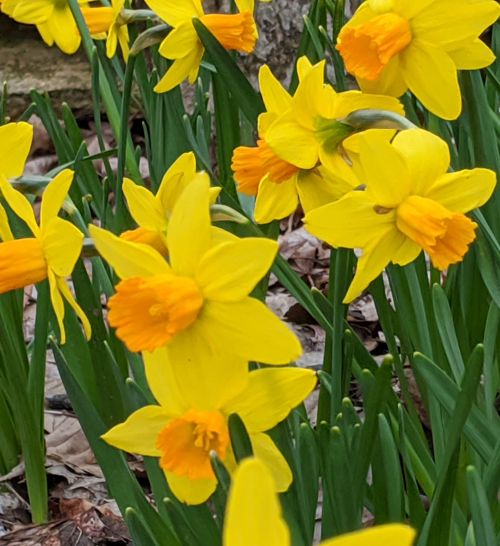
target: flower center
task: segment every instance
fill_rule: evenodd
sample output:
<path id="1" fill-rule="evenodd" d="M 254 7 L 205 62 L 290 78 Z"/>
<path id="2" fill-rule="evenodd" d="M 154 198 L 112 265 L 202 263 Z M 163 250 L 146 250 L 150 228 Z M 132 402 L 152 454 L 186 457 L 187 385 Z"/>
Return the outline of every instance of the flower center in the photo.
<path id="1" fill-rule="evenodd" d="M 156 440 L 156 447 L 161 451 L 160 464 L 162 468 L 175 474 L 193 479 L 209 479 L 215 477 L 210 462 L 210 452 L 215 451 L 221 460 L 225 459 L 229 443 L 229 434 L 225 418 L 219 411 L 202 411 L 191 409 L 181 417 L 174 419 L 164 428 L 159 433 Z"/>
<path id="2" fill-rule="evenodd" d="M 203 305 L 203 297 L 197 285 L 192 278 L 186 277 L 160 275 L 151 277 L 135 277 L 123 280 L 116 287 L 117 292 L 109 301 L 109 323 L 116 328 L 117 336 L 123 341 L 131 351 L 152 351 L 167 344 L 175 335 L 189 327 L 196 320 Z"/>
<path id="3" fill-rule="evenodd" d="M 95 35 L 108 32 L 116 16 L 115 10 L 111 7 L 96 7 L 90 8 L 82 7 L 81 10 L 91 35 Z"/>
<path id="4" fill-rule="evenodd" d="M 256 147 L 246 147 L 240 146 L 234 150 L 232 160 L 232 168 L 234 173 L 234 177 L 238 185 L 238 191 L 248 195 L 257 195 L 259 185 L 264 175 L 269 175 L 270 182 L 281 183 L 287 180 L 301 169 L 279 158 L 271 149 L 264 139 L 259 139 Z"/>
<path id="5" fill-rule="evenodd" d="M 399 230 L 423 248 L 429 255 L 434 266 L 441 270 L 446 269 L 449 265 L 461 261 L 468 249 L 469 244 L 475 239 L 475 230 L 478 225 L 461 213 L 453 213 L 435 201 L 418 196 L 411 196 L 398 206 L 396 224 Z"/>
<path id="6" fill-rule="evenodd" d="M 48 272 L 47 263 L 43 252 L 43 248 L 39 240 L 35 238 L 25 238 L 0 243 L 0 293 L 4 293 L 16 289 L 40 282 L 47 278 Z"/>
<path id="7" fill-rule="evenodd" d="M 384 68 L 391 59 L 409 45 L 412 39 L 411 29 L 408 20 L 394 13 L 383 13 L 359 25 L 346 27 L 339 33 L 337 48 L 343 58 L 347 71 L 362 79 L 371 80 L 376 80 Z"/>
<path id="8" fill-rule="evenodd" d="M 204 15 L 200 18 L 203 23 L 217 39 L 226 50 L 237 50 L 249 53 L 253 52 L 257 38 L 257 32 L 255 22 L 251 11 L 244 11 L 237 14 L 212 14 Z"/>
<path id="9" fill-rule="evenodd" d="M 163 239 L 159 232 L 142 227 L 139 227 L 134 229 L 125 231 L 126 232 L 121 233 L 120 238 L 129 241 L 145 244 L 152 247 L 164 256 L 169 255 Z"/>

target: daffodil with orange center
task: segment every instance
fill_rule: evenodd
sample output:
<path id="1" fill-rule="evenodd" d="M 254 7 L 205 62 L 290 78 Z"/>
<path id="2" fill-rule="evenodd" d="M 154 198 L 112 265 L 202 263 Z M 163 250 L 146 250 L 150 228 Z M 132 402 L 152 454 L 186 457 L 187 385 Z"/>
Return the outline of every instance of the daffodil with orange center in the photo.
<path id="1" fill-rule="evenodd" d="M 98 251 L 110 264 L 122 280 L 116 287 L 116 293 L 109 301 L 109 322 L 116 330 L 117 336 L 133 351 L 152 351 L 165 345 L 173 361 L 188 362 L 194 358 L 203 359 L 209 354 L 230 353 L 239 355 L 243 358 L 273 364 L 284 364 L 297 358 L 301 353 L 300 345 L 294 334 L 261 302 L 248 295 L 270 268 L 278 251 L 277 242 L 261 238 L 232 239 L 221 242 L 211 226 L 209 212 L 210 191 L 208 177 L 199 177 L 188 184 L 177 201 L 169 221 L 167 235 L 168 261 L 151 247 L 123 240 L 100 228 L 90 226 L 90 232 Z"/>
<path id="2" fill-rule="evenodd" d="M 0 127 L 0 189 L 4 199 L 15 214 L 25 222 L 34 237 L 13 240 L 4 213 L 0 214 L 0 236 L 4 242 L 0 243 L 0 294 L 48 279 L 52 304 L 57 318 L 61 334 L 61 343 L 65 342 L 64 318 L 65 314 L 64 299 L 68 302 L 81 320 L 87 336 L 90 337 L 90 326 L 87 318 L 75 300 L 65 280 L 71 273 L 80 254 L 84 236 L 73 224 L 57 216 L 69 189 L 74 175 L 72 170 L 64 170 L 47 185 L 42 198 L 40 224 L 37 224 L 31 204 L 23 194 L 13 188 L 6 177 L 20 176 L 32 139 L 32 128 L 27 124 L 10 124 Z"/>
<path id="3" fill-rule="evenodd" d="M 254 0 L 235 0 L 240 13 L 230 14 L 205 14 L 201 0 L 184 0 L 180 2 L 176 0 L 146 0 L 147 5 L 161 18 L 174 28 L 160 45 L 159 51 L 162 56 L 173 61 L 172 65 L 156 86 L 154 91 L 163 92 L 171 90 L 187 78 L 191 84 L 196 80 L 204 52 L 204 48 L 193 25 L 193 18 L 199 19 L 217 39 L 225 49 L 251 53 L 254 49 L 258 34 L 253 14 L 254 6 Z"/>
<path id="4" fill-rule="evenodd" d="M 266 140 L 266 134 L 269 127 L 277 118 L 291 107 L 293 99 L 265 65 L 260 69 L 259 76 L 260 89 L 267 111 L 259 116 L 259 139 L 254 147 L 240 146 L 233 151 L 232 167 L 239 192 L 249 195 L 257 195 L 254 214 L 257 223 L 265 223 L 288 216 L 296 209 L 299 202 L 306 212 L 336 199 L 356 186 L 356 180 L 351 169 L 338 153 L 332 160 L 330 166 L 334 165 L 334 170 L 319 166 L 309 169 L 302 169 L 282 159 L 271 149 Z M 297 61 L 301 78 L 312 69 L 305 56 Z"/>
<path id="5" fill-rule="evenodd" d="M 3 0 L 1 3 L 1 10 L 15 20 L 21 23 L 36 25 L 39 32 L 46 44 L 51 46 L 55 43 L 64 53 L 71 54 L 75 53 L 80 46 L 81 38 L 78 29 L 67 0 Z M 88 3 L 84 0 L 78 0 L 83 7 Z"/>
<path id="6" fill-rule="evenodd" d="M 305 62 L 298 65 L 300 82 L 287 110 L 276 118 L 266 130 L 265 138 L 268 146 L 281 159 L 303 170 L 315 169 L 320 163 L 334 174 L 339 168 L 340 156 L 338 149 L 342 141 L 354 132 L 354 128 L 345 122 L 346 116 L 358 110 L 369 109 L 385 110 L 403 114 L 403 108 L 397 99 L 385 96 L 365 94 L 358 91 L 336 92 L 331 85 L 325 84 L 324 79 L 325 60 L 311 67 Z"/>
<path id="7" fill-rule="evenodd" d="M 410 129 L 397 134 L 391 142 L 392 131 L 370 130 L 354 136 L 358 153 L 353 158 L 353 167 L 359 178 L 366 186 L 366 190 L 350 192 L 336 202 L 321 207 L 307 214 L 305 220 L 307 230 L 335 247 L 358 248 L 362 251 L 353 281 L 343 301 L 350 302 L 362 292 L 383 270 L 390 263 L 405 265 L 413 261 L 423 249 L 437 269 L 443 270 L 452 264 L 460 262 L 475 238 L 476 223 L 463 214 L 484 204 L 492 194 L 496 183 L 496 177 L 493 171 L 481 168 L 448 173 L 450 158 L 447 144 L 433 134 L 420 129 Z"/>
<path id="8" fill-rule="evenodd" d="M 186 186 L 198 177 L 207 177 L 206 173 L 196 171 L 196 160 L 193 152 L 188 152 L 179 157 L 166 172 L 156 194 L 128 179 L 123 181 L 123 189 L 131 215 L 139 227 L 122 233 L 120 237 L 126 240 L 150 245 L 163 255 L 167 255 L 167 232 L 169 220 L 176 202 Z M 220 188 L 210 188 L 210 204 L 214 203 L 220 192 Z"/>
<path id="9" fill-rule="evenodd" d="M 106 37 L 106 53 L 108 58 L 112 58 L 115 54 L 119 43 L 125 62 L 128 58 L 129 52 L 129 36 L 127 24 L 122 19 L 121 14 L 125 4 L 125 0 L 112 0 L 111 6 L 91 7 L 82 7 L 81 11 L 84 17 L 90 32 L 94 38 Z"/>
<path id="10" fill-rule="evenodd" d="M 479 38 L 480 34 L 498 19 L 500 12 L 499 2 L 487 0 L 366 0 L 339 33 L 337 47 L 344 60 L 347 71 L 355 76 L 362 90 L 369 92 L 381 93 L 399 97 L 408 89 L 433 113 L 445 119 L 456 119 L 461 111 L 461 96 L 456 71 L 482 68 L 491 64 L 496 56 Z"/>
<path id="11" fill-rule="evenodd" d="M 227 503 L 223 536 L 223 546 L 253 546 L 257 544 L 264 544 L 268 546 L 292 546 L 292 541 L 290 531 L 284 518 L 272 475 L 259 458 L 247 458 L 242 461 L 235 471 Z M 320 542 L 320 546 L 413 546 L 416 535 L 415 531 L 407 525 L 399 524 L 387 524 L 343 535 Z"/>
<path id="12" fill-rule="evenodd" d="M 239 358 L 206 357 L 203 361 L 195 360 L 185 367 L 175 360 L 166 363 L 167 351 L 163 349 L 145 357 L 145 368 L 149 386 L 159 405 L 149 405 L 134 412 L 125 422 L 114 427 L 102 437 L 107 443 L 126 451 L 159 458 L 159 463 L 173 492 L 179 500 L 191 504 L 203 503 L 213 492 L 218 484 L 210 463 L 210 454 L 213 450 L 231 473 L 235 466 L 228 428 L 228 416 L 236 412 L 248 430 L 254 454 L 272 474 L 274 487 L 278 492 L 287 490 L 292 480 L 290 468 L 272 440 L 265 432 L 281 421 L 312 392 L 316 383 L 314 371 L 298 368 L 270 368 L 249 372 L 247 362 Z"/>

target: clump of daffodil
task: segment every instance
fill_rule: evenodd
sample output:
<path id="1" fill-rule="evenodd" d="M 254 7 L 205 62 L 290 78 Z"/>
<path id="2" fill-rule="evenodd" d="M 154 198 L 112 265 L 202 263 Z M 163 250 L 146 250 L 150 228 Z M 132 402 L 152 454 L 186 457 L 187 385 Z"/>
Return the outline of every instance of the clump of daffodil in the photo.
<path id="1" fill-rule="evenodd" d="M 289 529 L 283 515 L 273 479 L 267 467 L 257 458 L 247 458 L 242 461 L 235 471 L 226 510 L 223 538 L 223 546 L 252 546 L 256 544 L 264 544 L 268 546 L 291 546 L 292 541 Z M 408 526 L 401 524 L 388 524 L 343 535 L 321 542 L 321 546 L 412 546 L 416 535 L 415 531 Z"/>
<path id="2" fill-rule="evenodd" d="M 355 76 L 362 90 L 399 97 L 409 88 L 427 109 L 445 119 L 456 119 L 461 111 L 461 97 L 456 70 L 484 68 L 494 61 L 495 55 L 479 38 L 480 34 L 500 16 L 500 7 L 497 1 L 490 0 L 415 0 L 411 2 L 404 0 L 366 0 L 339 33 L 337 47 L 344 60 L 347 71 Z"/>
<path id="3" fill-rule="evenodd" d="M 174 360 L 166 363 L 167 354 L 165 350 L 159 350 L 154 353 L 145 355 L 145 366 L 148 383 L 159 405 L 149 405 L 134 412 L 125 422 L 115 426 L 102 437 L 107 443 L 126 451 L 159 458 L 159 463 L 173 492 L 178 499 L 189 504 L 203 503 L 215 490 L 217 481 L 210 462 L 210 454 L 213 450 L 231 473 L 236 465 L 231 447 L 228 425 L 228 416 L 236 412 L 247 428 L 255 455 L 271 472 L 275 491 L 286 491 L 292 480 L 292 474 L 286 461 L 269 436 L 265 433 L 281 421 L 312 392 L 316 383 L 315 372 L 299 368 L 270 368 L 249 372 L 247 362 L 238 357 L 232 358 L 205 355 L 202 361 L 195 360 L 187 367 Z"/>
<path id="4" fill-rule="evenodd" d="M 270 268 L 278 251 L 277 242 L 262 238 L 234 238 L 221 242 L 214 233 L 210 223 L 209 208 L 210 194 L 209 181 L 207 176 L 197 178 L 187 185 L 175 206 L 169 221 L 166 239 L 169 261 L 149 246 L 124 240 L 94 225 L 89 228 L 97 250 L 110 264 L 122 280 L 116 287 L 116 293 L 109 301 L 109 323 L 116 328 L 117 336 L 133 351 L 152 351 L 166 345 L 172 360 L 185 362 L 195 358 L 203 359 L 208 354 L 227 352 L 238 353 L 242 358 L 273 364 L 284 364 L 297 358 L 301 352 L 300 344 L 294 334 L 261 302 L 248 295 Z"/>
<path id="5" fill-rule="evenodd" d="M 257 223 L 267 223 L 276 219 L 281 219 L 292 213 L 300 202 L 306 212 L 336 199 L 357 185 L 353 172 L 338 153 L 330 162 L 330 170 L 320 165 L 309 169 L 302 169 L 278 156 L 270 147 L 266 140 L 266 134 L 269 127 L 279 116 L 291 108 L 293 99 L 274 76 L 266 64 L 259 70 L 259 80 L 261 92 L 267 111 L 259 116 L 259 138 L 255 147 L 240 146 L 233 151 L 232 167 L 239 192 L 249 195 L 257 195 L 254 214 Z M 303 78 L 312 68 L 306 57 L 301 57 L 298 62 L 299 72 Z"/>
<path id="6" fill-rule="evenodd" d="M 163 255 L 167 255 L 167 231 L 169 220 L 176 202 L 188 184 L 199 177 L 207 177 L 206 173 L 196 171 L 196 160 L 193 152 L 187 152 L 179 157 L 166 172 L 155 195 L 150 191 L 128 179 L 123 181 L 123 190 L 131 215 L 139 227 L 122 233 L 120 237 L 126 240 L 150 245 Z M 213 204 L 220 192 L 220 188 L 210 188 L 210 203 Z"/>
<path id="7" fill-rule="evenodd" d="M 191 84 L 196 80 L 204 52 L 204 48 L 193 25 L 193 18 L 199 19 L 217 39 L 225 49 L 251 53 L 254 49 L 258 34 L 253 14 L 254 6 L 254 0 L 235 0 L 240 13 L 230 14 L 205 14 L 201 0 L 185 0 L 181 2 L 174 0 L 146 0 L 147 5 L 162 19 L 173 28 L 169 34 L 160 45 L 159 51 L 162 56 L 173 61 L 172 65 L 167 72 L 155 87 L 155 92 L 166 92 L 175 87 L 187 78 Z"/>
<path id="8" fill-rule="evenodd" d="M 67 0 L 37 0 L 36 2 L 32 0 L 2 0 L 1 4 L 1 10 L 15 20 L 21 23 L 36 25 L 41 36 L 47 45 L 51 46 L 55 43 L 64 53 L 71 54 L 76 52 L 80 45 L 81 39 L 78 29 Z M 79 0 L 80 4 L 84 6 L 88 3 L 83 0 Z"/>
<path id="9" fill-rule="evenodd" d="M 415 260 L 422 250 L 428 254 L 434 266 L 441 270 L 462 260 L 475 236 L 476 223 L 463 214 L 484 204 L 492 194 L 496 183 L 495 172 L 483 168 L 447 173 L 450 162 L 449 150 L 446 143 L 433 134 L 420 129 L 411 129 L 398 133 L 390 143 L 393 132 L 384 130 L 370 130 L 354 136 L 357 153 L 353 155 L 353 168 L 366 187 L 366 191 L 352 191 L 339 200 L 308 213 L 305 218 L 306 229 L 335 247 L 358 248 L 362 250 L 355 276 L 343 301 L 350 302 L 364 290 L 383 270 L 390 263 L 405 265 Z"/>
<path id="10" fill-rule="evenodd" d="M 95 37 L 100 38 L 101 36 L 106 37 L 106 53 L 108 58 L 112 58 L 115 54 L 119 43 L 124 59 L 127 60 L 129 53 L 129 34 L 127 25 L 121 15 L 124 8 L 125 0 L 112 0 L 111 6 L 89 7 L 82 7 L 81 11 L 91 34 Z"/>
<path id="11" fill-rule="evenodd" d="M 82 322 L 86 335 L 90 337 L 90 325 L 86 316 L 75 300 L 65 280 L 71 273 L 80 254 L 84 236 L 73 224 L 57 216 L 66 196 L 74 176 L 73 171 L 66 169 L 61 172 L 47 185 L 42 198 L 40 218 L 40 225 L 37 224 L 31 205 L 25 196 L 13 188 L 4 176 L 0 175 L 0 189 L 5 200 L 14 213 L 25 222 L 34 237 L 12 240 L 10 232 L 0 234 L 4 242 L 0 243 L 0 294 L 49 279 L 50 296 L 61 334 L 61 343 L 65 343 L 64 317 L 65 313 L 64 300 L 68 302 Z"/>
<path id="12" fill-rule="evenodd" d="M 391 111 L 403 115 L 403 108 L 397 99 L 385 96 L 365 94 L 359 91 L 336 92 L 331 85 L 325 84 L 324 79 L 325 60 L 311 67 L 307 63 L 297 66 L 302 73 L 299 84 L 288 109 L 276 119 L 266 130 L 266 142 L 273 152 L 281 159 L 301 169 L 313 169 L 320 163 L 334 173 L 339 163 L 338 147 L 355 129 L 345 122 L 346 116 L 357 110 L 372 109 Z"/>

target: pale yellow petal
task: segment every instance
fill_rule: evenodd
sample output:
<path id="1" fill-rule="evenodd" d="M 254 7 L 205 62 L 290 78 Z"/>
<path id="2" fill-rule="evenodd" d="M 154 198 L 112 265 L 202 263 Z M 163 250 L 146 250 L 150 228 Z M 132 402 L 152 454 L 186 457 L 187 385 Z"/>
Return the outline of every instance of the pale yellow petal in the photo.
<path id="1" fill-rule="evenodd" d="M 129 179 L 125 178 L 122 186 L 130 213 L 135 221 L 139 226 L 152 231 L 163 231 L 166 227 L 167 219 L 160 204 L 153 194 L 146 188 L 137 184 Z"/>
<path id="2" fill-rule="evenodd" d="M 250 293 L 269 270 L 278 252 L 278 243 L 270 239 L 260 238 L 245 238 L 234 241 L 223 243 L 212 248 L 204 255 L 198 266 L 196 273 L 196 280 L 202 291 L 205 298 L 209 300 L 222 301 L 240 301 Z"/>
<path id="3" fill-rule="evenodd" d="M 118 276 L 122 279 L 132 277 L 145 277 L 155 275 L 166 275 L 171 274 L 171 270 L 164 258 L 156 251 L 147 245 L 135 243 L 124 240 L 105 230 L 89 224 L 89 231 L 97 250 L 100 254 L 115 270 Z"/>
<path id="4" fill-rule="evenodd" d="M 45 257 L 49 267 L 58 277 L 65 277 L 70 275 L 81 252 L 84 236 L 82 232 L 71 223 L 58 217 L 52 217 L 51 221 L 46 221 L 42 233 L 42 244 Z"/>
<path id="5" fill-rule="evenodd" d="M 387 524 L 339 536 L 322 542 L 320 546 L 412 546 L 417 533 L 408 526 L 401 524 Z"/>
<path id="6" fill-rule="evenodd" d="M 223 535 L 223 546 L 291 546 L 291 541 L 290 533 L 283 517 L 274 482 L 271 473 L 259 458 L 249 458 L 242 461 L 234 474 L 232 486 L 228 498 Z"/>
<path id="7" fill-rule="evenodd" d="M 109 444 L 121 450 L 146 456 L 157 457 L 161 455 L 160 451 L 156 446 L 156 440 L 159 433 L 168 423 L 169 417 L 160 406 L 152 405 L 148 405 L 134 412 L 123 422 L 113 427 L 107 432 L 100 437 Z"/>
<path id="8" fill-rule="evenodd" d="M 487 67 L 495 61 L 495 55 L 491 49 L 480 39 L 476 39 L 469 44 L 458 49 L 448 51 L 448 54 L 459 70 L 473 70 Z"/>
<path id="9" fill-rule="evenodd" d="M 47 186 L 43 192 L 40 216 L 40 225 L 43 230 L 46 223 L 57 216 L 63 204 L 72 183 L 74 176 L 74 172 L 69 169 L 65 169 L 58 174 Z"/>
<path id="10" fill-rule="evenodd" d="M 290 468 L 286 460 L 273 441 L 267 434 L 259 433 L 251 435 L 252 449 L 255 457 L 263 463 L 271 474 L 274 484 L 276 492 L 284 492 L 288 490 L 293 480 L 293 476 Z"/>
<path id="11" fill-rule="evenodd" d="M 226 413 L 238 413 L 244 422 L 249 433 L 263 432 L 272 428 L 287 417 L 290 412 L 307 398 L 314 389 L 317 381 L 315 372 L 308 369 L 289 367 L 282 368 L 266 368 L 250 372 L 248 386 L 234 398 L 227 403 L 225 409 Z"/>
<path id="12" fill-rule="evenodd" d="M 215 490 L 218 482 L 214 479 L 205 479 L 191 480 L 184 476 L 179 476 L 170 472 L 165 472 L 165 476 L 170 487 L 173 493 L 178 500 L 186 504 L 195 505 L 203 503 L 210 497 Z"/>
<path id="13" fill-rule="evenodd" d="M 30 150 L 33 137 L 33 128 L 30 124 L 23 122 L 17 123 L 10 123 L 0 126 L 0 174 L 7 178 L 20 177 L 23 173 L 25 164 Z"/>
<path id="14" fill-rule="evenodd" d="M 290 95 L 273 74 L 267 65 L 263 65 L 259 71 L 259 83 L 262 96 L 267 111 L 280 114 L 289 108 L 292 100 Z"/>

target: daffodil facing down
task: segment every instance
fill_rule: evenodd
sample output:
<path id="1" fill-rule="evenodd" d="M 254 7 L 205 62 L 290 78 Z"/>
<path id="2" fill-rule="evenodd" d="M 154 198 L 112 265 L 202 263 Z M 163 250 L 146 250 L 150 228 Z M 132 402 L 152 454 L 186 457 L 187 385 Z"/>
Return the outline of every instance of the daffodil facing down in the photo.
<path id="1" fill-rule="evenodd" d="M 203 361 L 194 361 L 188 366 L 181 366 L 177 361 L 165 362 L 166 350 L 159 350 L 151 355 L 145 354 L 145 366 L 148 383 L 159 405 L 150 405 L 137 410 L 124 422 L 114 427 L 102 437 L 106 442 L 126 451 L 159 458 L 159 463 L 174 494 L 182 501 L 192 504 L 203 503 L 213 492 L 218 484 L 210 463 L 210 452 L 214 451 L 230 472 L 236 467 L 231 447 L 228 425 L 228 416 L 236 412 L 245 424 L 250 437 L 254 454 L 271 473 L 274 490 L 286 491 L 292 480 L 290 468 L 272 440 L 265 432 L 282 420 L 311 393 L 316 383 L 314 371 L 298 368 L 270 368 L 249 372 L 247 362 L 239 358 L 205 357 Z"/>
<path id="2" fill-rule="evenodd" d="M 36 25 L 39 32 L 46 44 L 51 46 L 55 43 L 64 53 L 71 54 L 75 53 L 80 46 L 81 38 L 78 29 L 67 0 L 38 0 L 35 2 L 32 0 L 3 0 L 1 3 L 1 10 L 15 20 L 21 23 Z M 85 6 L 87 2 L 83 0 L 79 0 L 79 3 Z"/>
<path id="3" fill-rule="evenodd" d="M 116 287 L 116 293 L 109 301 L 109 322 L 116 330 L 117 335 L 133 351 L 152 351 L 166 345 L 172 361 L 188 363 L 192 360 L 205 358 L 210 354 L 228 353 L 239 354 L 242 358 L 273 364 L 284 364 L 297 358 L 301 352 L 300 344 L 295 336 L 264 304 L 248 295 L 270 268 L 278 250 L 277 242 L 261 238 L 239 239 L 235 237 L 220 241 L 210 224 L 209 207 L 210 193 L 208 177 L 199 177 L 188 184 L 177 201 L 169 221 L 166 239 L 169 262 L 151 247 L 121 239 L 106 231 L 92 225 L 89 229 L 98 251 L 110 264 L 122 280 Z"/>
<path id="4" fill-rule="evenodd" d="M 223 546 L 253 546 L 257 544 L 264 544 L 268 546 L 291 546 L 292 542 L 290 532 L 283 516 L 272 475 L 259 458 L 247 458 L 242 461 L 235 471 L 227 503 L 223 536 Z M 416 535 L 415 531 L 408 526 L 401 524 L 389 524 L 343 535 L 321 542 L 321 546 L 412 546 Z"/>
<path id="5" fill-rule="evenodd" d="M 196 80 L 204 52 L 204 48 L 193 25 L 193 18 L 199 19 L 217 39 L 225 49 L 251 53 L 254 49 L 258 34 L 253 14 L 254 6 L 254 0 L 235 0 L 240 13 L 230 14 L 205 14 L 201 0 L 184 0 L 180 2 L 176 0 L 146 0 L 147 5 L 173 29 L 161 44 L 159 50 L 161 55 L 173 61 L 172 65 L 167 72 L 156 86 L 154 91 L 163 92 L 171 90 L 187 78 L 191 84 Z"/>
<path id="6" fill-rule="evenodd" d="M 156 194 L 128 179 L 123 181 L 123 189 L 131 215 L 139 227 L 122 233 L 120 237 L 126 240 L 150 245 L 163 255 L 167 255 L 167 228 L 175 204 L 187 185 L 199 177 L 207 177 L 206 173 L 196 171 L 196 160 L 193 152 L 188 152 L 179 157 L 166 172 Z M 220 192 L 220 188 L 210 188 L 210 204 L 214 203 Z"/>
<path id="7" fill-rule="evenodd" d="M 355 111 L 365 109 L 374 109 L 390 111 L 403 115 L 403 108 L 397 99 L 390 97 L 365 94 L 358 91 L 351 91 L 336 93 L 332 86 L 324 83 L 324 74 L 325 60 L 310 67 L 305 63 L 298 66 L 299 71 L 303 71 L 299 85 L 291 101 L 289 108 L 268 127 L 265 137 L 268 145 L 279 158 L 301 169 L 315 169 L 319 163 L 333 172 L 338 168 L 339 160 L 338 148 L 342 141 L 354 132 L 354 128 L 345 122 L 346 116 Z"/>
<path id="8" fill-rule="evenodd" d="M 67 169 L 58 174 L 47 186 L 42 197 L 40 225 L 37 224 L 31 205 L 25 196 L 13 188 L 4 176 L 0 175 L 0 189 L 5 200 L 14 213 L 25 222 L 34 237 L 6 241 L 4 234 L 0 234 L 4 242 L 0 243 L 0 294 L 48 279 L 52 304 L 58 321 L 62 344 L 66 339 L 64 325 L 65 308 L 64 299 L 72 307 L 82 323 L 87 337 L 91 334 L 90 325 L 86 316 L 75 300 L 65 280 L 71 273 L 80 254 L 84 236 L 74 225 L 57 216 L 66 196 L 74 176 L 73 171 Z"/>
<path id="9" fill-rule="evenodd" d="M 357 152 L 353 159 L 353 167 L 367 190 L 350 192 L 335 203 L 328 204 L 309 213 L 305 216 L 306 229 L 335 247 L 358 248 L 362 250 L 355 276 L 343 301 L 350 302 L 377 277 L 388 264 L 406 265 L 414 260 L 423 249 L 428 254 L 434 266 L 441 270 L 461 261 L 475 237 L 476 224 L 463 214 L 484 204 L 492 194 L 496 183 L 495 172 L 483 168 L 447 173 L 450 162 L 449 150 L 446 143 L 433 134 L 420 129 L 410 129 L 397 134 L 390 143 L 393 131 L 371 130 L 355 135 Z"/>
<path id="10" fill-rule="evenodd" d="M 84 17 L 90 32 L 95 38 L 106 37 L 106 53 L 108 58 L 112 58 L 116 52 L 117 46 L 119 43 L 125 62 L 128 58 L 129 52 L 129 36 L 127 24 L 122 18 L 121 13 L 124 8 L 125 0 L 112 0 L 112 6 L 88 7 L 82 7 L 81 11 Z"/>
<path id="11" fill-rule="evenodd" d="M 267 223 L 273 220 L 283 218 L 292 213 L 300 202 L 306 212 L 336 199 L 357 185 L 353 172 L 338 153 L 329 163 L 335 165 L 334 171 L 321 166 L 308 169 L 302 169 L 278 156 L 270 147 L 266 140 L 267 129 L 279 116 L 291 108 L 292 98 L 273 75 L 266 64 L 259 71 L 259 80 L 261 92 L 267 111 L 259 116 L 259 139 L 254 147 L 240 146 L 233 151 L 232 167 L 239 192 L 257 196 L 254 214 L 257 223 Z M 298 60 L 299 71 L 303 77 L 312 68 L 305 56 Z"/>
<path id="12" fill-rule="evenodd" d="M 386 94 L 399 97 L 408 89 L 433 113 L 445 119 L 456 119 L 461 111 L 461 97 L 456 70 L 484 68 L 495 60 L 494 54 L 479 38 L 480 34 L 500 16 L 500 7 L 497 1 L 489 0 L 366 0 L 339 33 L 337 47 L 344 60 L 347 71 L 354 75 L 363 91 Z"/>

